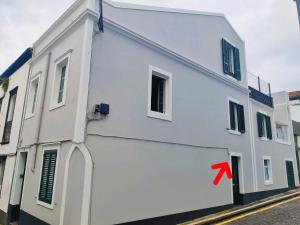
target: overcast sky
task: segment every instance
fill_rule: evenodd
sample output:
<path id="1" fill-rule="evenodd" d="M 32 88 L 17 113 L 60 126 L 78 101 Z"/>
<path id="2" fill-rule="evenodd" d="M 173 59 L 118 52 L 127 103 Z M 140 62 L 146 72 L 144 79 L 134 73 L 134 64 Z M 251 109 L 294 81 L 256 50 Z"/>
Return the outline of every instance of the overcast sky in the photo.
<path id="1" fill-rule="evenodd" d="M 300 90 L 300 31 L 297 18 L 296 6 L 294 0 L 187 0 L 123 0 L 121 1 L 128 2 L 178 8 L 184 8 L 202 11 L 217 12 L 225 14 L 236 30 L 245 41 L 246 45 L 248 71 L 259 75 L 264 79 L 271 82 L 273 91 L 288 90 Z M 28 47 L 61 15 L 74 0 L 0 0 L 0 74 Z"/>

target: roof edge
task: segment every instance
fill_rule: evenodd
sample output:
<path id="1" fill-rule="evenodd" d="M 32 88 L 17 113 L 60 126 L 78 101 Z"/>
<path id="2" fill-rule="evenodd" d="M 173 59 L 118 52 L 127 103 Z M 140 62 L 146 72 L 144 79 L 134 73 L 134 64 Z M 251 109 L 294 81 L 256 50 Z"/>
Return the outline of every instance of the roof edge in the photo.
<path id="1" fill-rule="evenodd" d="M 139 10 L 150 11 L 163 12 L 174 13 L 185 14 L 196 15 L 222 17 L 225 21 L 237 36 L 243 43 L 245 43 L 244 41 L 229 21 L 225 15 L 226 14 L 221 13 L 209 12 L 201 11 L 186 9 L 174 8 L 168 7 L 164 7 L 147 5 L 130 3 L 121 2 L 110 0 L 103 0 L 103 2 L 113 7 L 117 8 L 126 9 Z"/>
<path id="2" fill-rule="evenodd" d="M 21 67 L 30 59 L 31 59 L 32 55 L 32 48 L 27 48 L 10 66 L 2 73 L 0 77 L 2 77 L 0 78 L 6 77 L 4 78 L 9 77 L 14 73 Z"/>
<path id="3" fill-rule="evenodd" d="M 186 9 L 174 8 L 168 7 L 154 6 L 150 5 L 138 4 L 131 3 L 121 2 L 110 0 L 104 0 L 103 2 L 116 8 L 130 9 L 141 10 L 149 11 L 166 12 L 175 13 L 188 14 L 201 15 L 212 16 L 225 17 L 225 15 L 221 13 L 209 12 L 201 11 Z"/>

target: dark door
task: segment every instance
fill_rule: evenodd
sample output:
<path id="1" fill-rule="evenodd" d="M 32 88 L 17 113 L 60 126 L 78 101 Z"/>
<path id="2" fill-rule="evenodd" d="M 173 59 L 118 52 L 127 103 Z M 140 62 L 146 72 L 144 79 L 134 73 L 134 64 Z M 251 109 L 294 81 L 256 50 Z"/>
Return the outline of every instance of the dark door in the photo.
<path id="1" fill-rule="evenodd" d="M 25 176 L 26 168 L 27 156 L 27 152 L 22 152 L 20 153 L 19 164 L 19 169 L 17 175 L 16 173 L 17 177 L 18 175 L 17 180 L 19 186 L 17 191 L 16 189 L 17 194 L 18 192 L 20 196 L 19 200 L 19 204 L 14 206 L 11 211 L 8 219 L 10 223 L 11 222 L 17 221 L 19 220 L 20 208 L 22 199 L 23 191 L 24 180 Z"/>
<path id="2" fill-rule="evenodd" d="M 232 182 L 233 188 L 232 186 L 233 196 L 233 203 L 234 205 L 238 205 L 241 204 L 240 186 L 239 181 L 239 158 L 237 157 L 233 157 L 231 158 L 232 162 L 232 173 L 233 177 Z"/>
<path id="3" fill-rule="evenodd" d="M 295 187 L 295 181 L 294 177 L 293 162 L 291 161 L 286 161 L 286 166 L 287 176 L 288 186 L 290 189 L 294 189 Z"/>

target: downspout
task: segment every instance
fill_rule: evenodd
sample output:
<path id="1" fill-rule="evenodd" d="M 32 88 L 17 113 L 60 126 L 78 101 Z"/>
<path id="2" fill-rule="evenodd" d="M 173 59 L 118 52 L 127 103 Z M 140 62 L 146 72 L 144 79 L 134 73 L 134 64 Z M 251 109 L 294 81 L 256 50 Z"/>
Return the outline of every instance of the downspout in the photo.
<path id="1" fill-rule="evenodd" d="M 48 78 L 50 64 L 51 58 L 51 52 L 48 53 L 48 58 L 46 67 L 45 76 L 43 84 L 42 92 L 41 97 L 41 101 L 40 108 L 38 112 L 38 115 L 37 120 L 38 120 L 35 137 L 33 147 L 34 154 L 34 158 L 33 163 L 31 168 L 32 172 L 35 172 L 36 161 L 37 155 L 37 150 L 40 139 L 40 135 L 41 125 L 43 117 L 43 113 L 45 100 L 46 91 Z"/>
<path id="2" fill-rule="evenodd" d="M 27 104 L 28 93 L 29 89 L 29 85 L 31 73 L 32 72 L 31 68 L 31 64 L 29 64 L 29 69 L 27 77 L 27 81 L 25 94 L 23 104 L 23 106 L 21 120 L 20 128 L 19 132 L 18 139 L 17 149 L 21 148 L 22 140 L 21 141 L 21 136 L 23 131 L 25 116 L 25 111 Z"/>

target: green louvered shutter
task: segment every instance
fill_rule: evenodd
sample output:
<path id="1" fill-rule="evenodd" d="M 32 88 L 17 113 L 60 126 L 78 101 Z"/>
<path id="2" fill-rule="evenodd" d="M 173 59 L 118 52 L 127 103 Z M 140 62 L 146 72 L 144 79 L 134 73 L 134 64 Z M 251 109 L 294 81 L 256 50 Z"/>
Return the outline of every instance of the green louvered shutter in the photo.
<path id="1" fill-rule="evenodd" d="M 231 130 L 235 130 L 236 129 L 235 118 L 235 110 L 234 112 L 235 108 L 235 103 L 234 103 L 230 101 L 229 100 L 230 115 L 230 128 Z"/>
<path id="2" fill-rule="evenodd" d="M 234 75 L 237 80 L 241 80 L 241 76 L 240 63 L 240 58 L 239 49 L 235 48 L 234 49 Z"/>
<path id="3" fill-rule="evenodd" d="M 257 115 L 257 119 L 258 131 L 258 135 L 259 137 L 263 137 L 263 114 L 262 114 L 258 112 Z"/>
<path id="4" fill-rule="evenodd" d="M 223 71 L 225 74 L 229 74 L 229 46 L 227 42 L 223 39 L 222 40 L 222 48 L 223 64 Z"/>
<path id="5" fill-rule="evenodd" d="M 267 138 L 271 140 L 272 138 L 272 133 L 271 122 L 271 118 L 269 116 L 265 116 L 266 118 L 266 122 L 267 134 Z"/>
<path id="6" fill-rule="evenodd" d="M 244 107 L 242 105 L 238 105 L 238 128 L 239 132 L 244 133 L 245 133 L 245 124 L 244 111 Z"/>
<path id="7" fill-rule="evenodd" d="M 55 150 L 48 150 L 44 152 L 43 163 L 42 170 L 40 187 L 39 196 L 39 200 L 46 203 L 50 204 L 52 203 L 52 199 L 54 184 L 55 171 L 56 167 L 57 151 Z"/>

